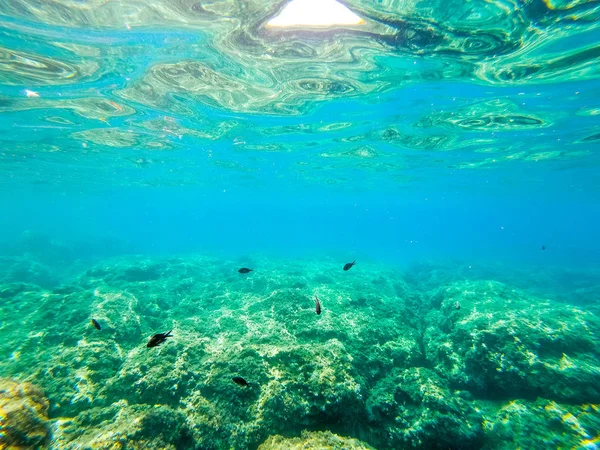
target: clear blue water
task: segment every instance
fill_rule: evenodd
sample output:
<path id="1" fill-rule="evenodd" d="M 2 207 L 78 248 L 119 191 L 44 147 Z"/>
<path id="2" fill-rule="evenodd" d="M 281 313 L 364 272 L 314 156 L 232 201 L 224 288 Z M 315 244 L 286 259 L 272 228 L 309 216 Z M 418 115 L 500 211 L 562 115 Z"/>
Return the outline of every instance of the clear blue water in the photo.
<path id="1" fill-rule="evenodd" d="M 211 256 L 223 261 L 264 260 L 275 266 L 300 261 L 358 261 L 366 267 L 384 267 L 401 273 L 420 263 L 456 268 L 449 280 L 486 279 L 502 282 L 547 299 L 596 309 L 600 301 L 600 175 L 600 8 L 595 1 L 459 2 L 349 1 L 345 4 L 367 20 L 363 26 L 317 29 L 268 30 L 264 23 L 286 3 L 272 1 L 124 2 L 0 0 L 0 239 L 6 283 L 35 282 L 35 277 L 20 280 L 11 258 L 40 260 L 52 271 L 65 264 L 74 268 L 67 278 L 53 279 L 51 289 L 104 260 L 136 254 L 149 258 Z M 41 378 L 6 366 L 5 374 L 32 380 L 51 392 Z M 68 260 L 53 260 L 52 245 L 70 249 Z M 342 433 L 385 447 L 381 442 L 343 429 Z M 0 330 L 5 337 L 12 323 L 6 318 Z M 261 438 L 281 431 L 260 430 Z M 244 447 L 232 442 L 215 447 Z"/>

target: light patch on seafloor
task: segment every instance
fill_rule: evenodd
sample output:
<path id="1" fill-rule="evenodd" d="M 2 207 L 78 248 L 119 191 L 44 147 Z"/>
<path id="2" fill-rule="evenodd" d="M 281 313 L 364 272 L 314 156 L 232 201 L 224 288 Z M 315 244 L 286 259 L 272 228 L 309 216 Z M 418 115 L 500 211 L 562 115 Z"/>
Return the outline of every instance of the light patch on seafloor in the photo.
<path id="1" fill-rule="evenodd" d="M 93 394 L 95 389 L 94 384 L 89 377 L 89 371 L 87 367 L 82 367 L 77 369 L 75 373 L 75 378 L 76 382 L 75 387 L 76 392 L 71 401 L 72 405 L 81 401 L 83 401 L 92 404 L 94 395 Z"/>
<path id="2" fill-rule="evenodd" d="M 285 6 L 281 13 L 267 22 L 267 27 L 292 27 L 296 26 L 321 27 L 325 27 L 339 25 L 359 25 L 364 23 L 364 20 L 354 13 L 344 5 L 335 0 L 293 0 Z"/>

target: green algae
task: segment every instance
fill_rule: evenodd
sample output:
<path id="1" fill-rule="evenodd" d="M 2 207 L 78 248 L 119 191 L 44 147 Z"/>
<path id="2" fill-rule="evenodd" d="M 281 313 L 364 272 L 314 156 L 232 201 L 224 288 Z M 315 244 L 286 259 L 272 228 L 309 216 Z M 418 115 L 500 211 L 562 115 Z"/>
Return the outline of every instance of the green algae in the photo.
<path id="1" fill-rule="evenodd" d="M 422 367 L 415 367 L 408 369 L 394 369 L 391 374 L 379 381 L 371 392 L 367 405 L 369 420 L 381 435 L 378 441 L 386 443 L 385 448 L 454 448 L 458 441 L 461 449 L 480 448 L 485 440 L 481 424 L 481 417 L 469 402 L 449 390 L 447 382 L 430 370 Z"/>
<path id="2" fill-rule="evenodd" d="M 496 282 L 463 282 L 444 289 L 434 296 L 434 304 L 441 309 L 428 313 L 430 343 L 430 360 L 436 362 L 438 371 L 447 375 L 453 384 L 490 398 L 511 396 L 534 399 L 540 395 L 571 403 L 600 402 L 600 389 L 597 382 L 600 371 L 600 364 L 594 356 L 600 354 L 599 325 L 596 315 L 576 307 L 540 300 L 533 302 L 531 297 L 524 292 Z M 463 307 L 457 311 L 454 306 L 457 302 Z"/>
<path id="3" fill-rule="evenodd" d="M 493 448 L 503 449 L 520 448 L 530 448 L 534 442 L 535 448 L 595 448 L 600 442 L 600 413 L 600 406 L 596 404 L 584 404 L 580 405 L 560 404 L 550 400 L 539 399 L 534 402 L 528 402 L 521 400 L 500 403 L 480 404 L 484 415 L 484 428 L 490 442 L 495 444 Z"/>
<path id="4" fill-rule="evenodd" d="M 56 287 L 42 287 L 30 276 L 29 284 L 6 280 L 0 287 L 0 318 L 5 337 L 0 341 L 0 374 L 33 382 L 43 388 L 50 402 L 49 417 L 53 427 L 51 449 L 100 448 L 239 449 L 284 443 L 280 436 L 300 436 L 303 431 L 329 430 L 344 439 L 355 437 L 376 448 L 453 448 L 458 441 L 461 448 L 510 448 L 516 441 L 512 434 L 535 422 L 536 434 L 519 437 L 518 446 L 533 448 L 541 441 L 567 446 L 596 438 L 599 376 L 599 320 L 595 309 L 555 302 L 491 278 L 469 279 L 442 266 L 419 265 L 405 271 L 365 262 L 351 272 L 342 272 L 339 260 L 285 262 L 256 256 L 250 263 L 256 270 L 248 277 L 236 272 L 242 262 L 200 255 L 164 258 L 131 256 L 108 259 L 83 267 Z M 145 348 L 149 336 L 172 329 L 174 337 L 158 348 Z M 241 375 L 251 383 L 251 388 L 238 387 L 230 379 Z M 314 312 L 314 296 L 321 298 L 323 311 L 319 317 Z M 102 323 L 102 331 L 91 326 L 91 317 Z"/>

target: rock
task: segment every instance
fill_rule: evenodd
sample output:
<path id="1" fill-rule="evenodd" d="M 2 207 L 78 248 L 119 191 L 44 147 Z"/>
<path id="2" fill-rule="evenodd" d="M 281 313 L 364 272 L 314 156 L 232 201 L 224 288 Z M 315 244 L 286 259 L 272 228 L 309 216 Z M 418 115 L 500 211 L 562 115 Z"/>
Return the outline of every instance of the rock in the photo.
<path id="1" fill-rule="evenodd" d="M 536 448 L 575 448 L 590 449 L 597 448 L 600 425 L 600 406 L 591 404 L 575 405 L 559 404 L 553 401 L 539 399 L 534 402 L 519 400 L 507 402 L 479 402 L 478 406 L 486 417 L 486 448 L 504 450 L 519 448 L 533 448 L 533 442 Z"/>
<path id="2" fill-rule="evenodd" d="M 382 380 L 371 390 L 367 403 L 368 420 L 373 431 L 371 442 L 378 447 L 407 449 L 411 448 L 446 449 L 458 448 L 465 449 L 480 449 L 483 441 L 482 418 L 468 402 L 450 392 L 444 380 L 431 370 L 423 368 L 411 368 L 409 369 L 396 369 L 387 377 Z"/>
<path id="3" fill-rule="evenodd" d="M 159 406 L 150 410 L 142 416 L 139 422 L 139 429 L 132 435 L 132 439 L 136 442 L 147 442 L 147 445 L 140 447 L 147 449 L 152 448 L 151 443 L 156 448 L 162 448 L 167 445 L 171 445 L 175 448 L 194 448 L 194 441 L 190 431 L 187 425 L 186 417 L 180 412 L 166 406 Z"/>
<path id="4" fill-rule="evenodd" d="M 181 412 L 163 405 L 129 405 L 126 401 L 122 400 L 104 408 L 92 408 L 82 412 L 71 420 L 58 420 L 53 443 L 53 448 L 72 450 L 84 448 L 91 449 L 114 450 L 120 449 L 137 450 L 169 450 L 198 448 L 189 429 L 187 419 Z"/>
<path id="5" fill-rule="evenodd" d="M 339 436 L 328 431 L 321 431 L 315 432 L 303 431 L 300 437 L 288 438 L 278 435 L 271 436 L 262 444 L 258 448 L 258 450 L 308 450 L 312 449 L 319 450 L 323 449 L 338 450 L 375 450 L 371 446 L 356 439 Z"/>
<path id="6" fill-rule="evenodd" d="M 271 379 L 262 389 L 261 396 L 258 401 L 261 406 L 259 420 L 269 425 L 268 429 L 282 432 L 291 428 L 301 428 L 317 424 L 344 423 L 349 427 L 364 419 L 364 402 L 362 394 L 361 380 L 351 362 L 351 358 L 341 341 L 332 339 L 322 346 L 295 346 L 280 350 L 275 355 L 266 355 L 265 360 L 271 368 Z"/>
<path id="7" fill-rule="evenodd" d="M 510 442 L 512 422 L 523 436 L 514 447 L 531 448 L 537 439 L 550 443 L 542 428 L 558 431 L 557 443 L 566 448 L 577 447 L 577 426 L 586 431 L 579 434 L 582 443 L 595 438 L 597 405 L 582 405 L 581 399 L 596 400 L 599 322 L 596 313 L 562 303 L 546 301 L 498 282 L 452 280 L 452 271 L 428 266 L 405 277 L 382 267 L 363 267 L 350 275 L 340 270 L 338 259 L 325 263 L 254 260 L 250 266 L 260 268 L 252 277 L 240 277 L 236 270 L 247 262 L 216 261 L 207 257 L 153 258 L 133 256 L 106 260 L 51 291 L 17 281 L 0 284 L 0 321 L 9 332 L 0 341 L 0 373 L 17 374 L 42 386 L 52 405 L 52 449 L 178 449 L 257 448 L 262 443 L 276 449 L 305 444 L 308 448 L 353 448 L 345 436 L 356 436 L 378 448 L 491 448 L 496 440 Z M 151 335 L 173 329 L 173 338 L 157 348 L 145 347 Z M 274 435 L 297 436 L 304 430 L 327 430 L 337 433 L 305 433 L 293 440 Z M 251 385 L 245 388 L 231 381 L 234 376 L 243 376 Z M 321 298 L 323 314 L 314 313 L 314 294 Z M 102 331 L 92 326 L 91 317 L 102 323 Z M 532 415 L 528 420 L 519 416 L 519 411 Z"/>
<path id="8" fill-rule="evenodd" d="M 49 403 L 41 389 L 34 385 L 26 382 L 20 383 L 7 379 L 0 379 L 0 448 L 15 450 L 36 449 L 46 446 L 49 438 L 49 431 L 47 426 Z"/>
<path id="9" fill-rule="evenodd" d="M 42 289 L 37 285 L 20 282 L 15 282 L 13 283 L 7 283 L 3 285 L 0 289 L 0 300 L 4 301 L 11 300 L 16 297 L 20 294 L 26 292 L 37 292 Z M 16 303 L 21 303 L 20 301 Z M 17 304 L 13 306 L 18 306 Z"/>
<path id="10" fill-rule="evenodd" d="M 4 257 L 0 258 L 0 283 L 20 283 L 36 285 L 46 288 L 50 288 L 55 286 L 59 283 L 60 278 L 56 270 L 38 260 L 27 257 L 16 256 L 14 257 Z"/>
<path id="11" fill-rule="evenodd" d="M 496 282 L 460 282 L 445 288 L 438 294 L 440 309 L 431 311 L 427 317 L 427 358 L 440 375 L 447 376 L 454 387 L 471 391 L 477 397 L 491 399 L 534 398 L 540 397 L 572 403 L 600 402 L 600 385 L 598 381 L 600 353 L 600 319 L 592 313 L 570 305 L 536 299 L 521 291 Z M 457 301 L 461 304 L 460 311 L 453 308 Z"/>

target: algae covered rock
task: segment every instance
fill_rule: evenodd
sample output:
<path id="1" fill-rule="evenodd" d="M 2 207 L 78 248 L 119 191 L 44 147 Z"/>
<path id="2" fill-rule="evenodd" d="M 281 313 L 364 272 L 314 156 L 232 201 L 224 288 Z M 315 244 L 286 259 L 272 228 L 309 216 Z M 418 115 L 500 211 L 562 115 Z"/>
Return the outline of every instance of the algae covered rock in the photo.
<path id="1" fill-rule="evenodd" d="M 266 448 L 369 448 L 366 444 L 341 436 L 356 436 L 380 449 L 457 448 L 535 448 L 535 439 L 551 447 L 553 432 L 559 445 L 570 449 L 596 437 L 598 405 L 582 404 L 597 398 L 599 322 L 595 313 L 561 303 L 542 300 L 496 281 L 451 281 L 449 273 L 428 267 L 407 277 L 390 270 L 363 267 L 349 274 L 342 271 L 338 261 L 316 264 L 255 259 L 250 266 L 258 269 L 246 278 L 236 272 L 247 261 L 217 261 L 204 256 L 180 258 L 134 257 L 113 258 L 94 266 L 58 289 L 48 290 L 13 280 L 0 286 L 0 323 L 11 330 L 0 342 L 0 372 L 32 380 L 43 388 L 52 404 L 52 449 L 223 449 Z M 155 349 L 145 346 L 150 336 L 173 329 L 173 338 Z M 315 315 L 314 295 L 321 297 L 323 312 Z M 231 380 L 240 375 L 251 384 L 241 387 Z M 91 317 L 103 324 L 100 331 L 90 323 Z M 301 430 L 331 430 L 316 433 Z"/>
<path id="2" fill-rule="evenodd" d="M 577 405 L 560 404 L 550 400 L 539 399 L 534 402 L 519 400 L 507 402 L 479 402 L 478 405 L 485 416 L 486 447 L 501 450 L 511 450 L 517 448 L 536 448 L 547 449 L 551 448 L 590 449 L 597 448 L 598 438 L 598 430 L 600 430 L 600 405 L 589 404 Z"/>
<path id="3" fill-rule="evenodd" d="M 592 313 L 573 306 L 532 298 L 523 292 L 496 282 L 460 282 L 443 289 L 437 296 L 437 308 L 427 316 L 428 358 L 434 365 L 437 372 L 447 377 L 454 386 L 468 390 L 478 397 L 502 399 L 542 397 L 562 401 L 581 403 L 600 401 L 600 319 Z"/>
<path id="4" fill-rule="evenodd" d="M 35 259 L 20 257 L 0 257 L 0 283 L 24 283 L 36 285 L 46 288 L 52 287 L 58 284 L 60 279 L 55 270 L 49 266 Z"/>
<path id="5" fill-rule="evenodd" d="M 364 402 L 360 376 L 351 363 L 351 358 L 342 343 L 334 338 L 321 346 L 313 346 L 309 345 L 289 347 L 265 358 L 270 367 L 269 382 L 264 385 L 259 400 L 259 420 L 268 425 L 269 429 L 282 431 L 291 428 L 300 428 L 316 424 L 344 423 L 349 427 L 364 417 Z"/>
<path id="6" fill-rule="evenodd" d="M 41 389 L 30 383 L 20 383 L 6 379 L 0 379 L 0 449 L 20 450 L 41 448 L 47 444 L 49 437 L 49 431 L 47 426 L 49 403 Z"/>
<path id="7" fill-rule="evenodd" d="M 356 439 L 339 436 L 328 431 L 315 432 L 303 431 L 300 437 L 286 438 L 282 436 L 278 435 L 271 436 L 262 444 L 258 448 L 258 450 L 308 450 L 312 449 L 347 450 L 375 450 L 371 446 Z"/>
<path id="8" fill-rule="evenodd" d="M 189 428 L 187 418 L 180 411 L 166 406 L 130 405 L 125 401 L 119 401 L 105 408 L 93 408 L 80 414 L 73 419 L 58 421 L 52 447 L 68 450 L 86 448 L 112 450 L 122 449 L 135 450 L 160 450 L 193 449 L 197 447 Z"/>
<path id="9" fill-rule="evenodd" d="M 396 369 L 387 377 L 381 380 L 370 393 L 367 403 L 368 418 L 373 430 L 372 442 L 379 448 L 456 448 L 458 442 L 463 450 L 480 448 L 483 440 L 482 418 L 470 404 L 448 389 L 445 381 L 434 372 L 425 368 L 411 368 L 409 369 Z"/>

